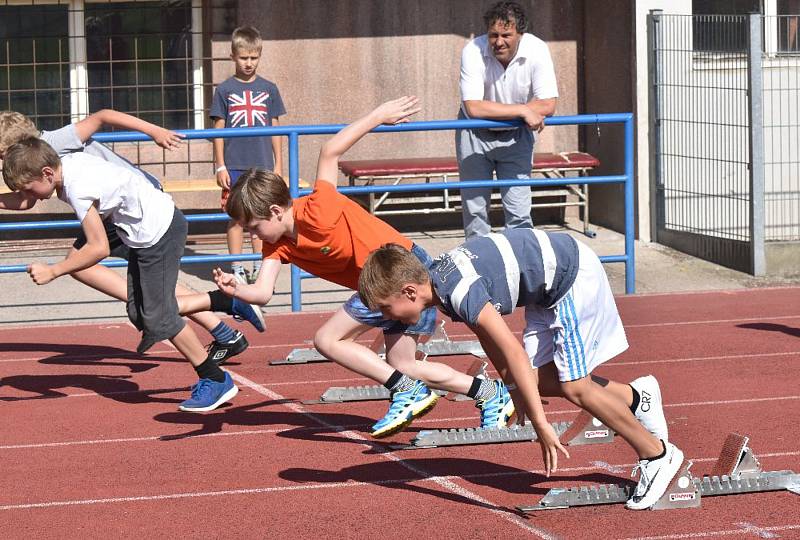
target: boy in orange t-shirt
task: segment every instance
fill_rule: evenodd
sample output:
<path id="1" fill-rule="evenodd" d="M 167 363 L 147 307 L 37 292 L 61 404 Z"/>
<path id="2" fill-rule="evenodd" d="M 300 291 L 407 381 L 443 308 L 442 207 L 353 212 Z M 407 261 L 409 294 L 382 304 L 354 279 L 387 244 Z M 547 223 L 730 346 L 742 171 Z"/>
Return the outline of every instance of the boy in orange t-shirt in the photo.
<path id="1" fill-rule="evenodd" d="M 405 122 L 409 116 L 419 111 L 416 97 L 404 97 L 383 104 L 331 138 L 320 150 L 315 187 L 310 195 L 292 200 L 283 178 L 273 173 L 251 169 L 243 174 L 231 191 L 227 207 L 229 215 L 263 240 L 263 265 L 257 281 L 251 285 L 239 283 L 233 276 L 216 269 L 213 274 L 218 287 L 225 295 L 257 305 L 267 304 L 271 299 L 281 264 L 292 263 L 317 276 L 355 290 L 361 270 L 369 253 L 388 242 L 398 243 L 411 251 L 426 265 L 433 262 L 423 249 L 337 191 L 338 163 L 340 156 L 369 131 L 380 124 Z M 356 292 L 317 332 L 313 340 L 317 350 L 328 358 L 353 371 L 378 382 L 391 390 L 392 402 L 386 416 L 372 427 L 373 437 L 385 437 L 401 430 L 433 407 L 438 397 L 430 388 L 462 393 L 475 399 L 480 410 L 482 427 L 504 426 L 513 413 L 513 403 L 502 381 L 470 377 L 442 363 L 415 360 L 418 337 L 433 334 L 436 321 L 436 309 L 427 310 L 416 325 L 386 319 L 381 312 L 368 310 Z M 387 362 L 383 362 L 373 350 L 355 342 L 355 338 L 374 327 L 383 328 Z"/>

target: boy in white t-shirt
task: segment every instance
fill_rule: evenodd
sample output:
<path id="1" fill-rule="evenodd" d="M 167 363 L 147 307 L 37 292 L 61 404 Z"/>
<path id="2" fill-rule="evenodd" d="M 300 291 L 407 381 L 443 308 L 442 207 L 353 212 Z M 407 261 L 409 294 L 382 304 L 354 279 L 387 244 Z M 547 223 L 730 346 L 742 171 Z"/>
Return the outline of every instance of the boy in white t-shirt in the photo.
<path id="1" fill-rule="evenodd" d="M 105 125 L 141 132 L 149 136 L 162 148 L 169 150 L 177 148 L 182 137 L 177 133 L 124 113 L 110 109 L 104 109 L 91 114 L 84 119 L 56 130 L 40 132 L 29 118 L 15 111 L 0 111 L 0 159 L 2 159 L 6 149 L 13 144 L 28 137 L 38 137 L 45 141 L 61 156 L 76 152 L 85 152 L 116 164 L 136 174 L 142 175 L 160 191 L 161 185 L 155 177 L 136 167 L 104 145 L 92 139 L 93 135 Z M 231 357 L 243 353 L 249 345 L 242 332 L 234 330 L 213 313 L 207 311 L 188 315 L 192 320 L 202 326 L 213 336 L 214 340 L 207 348 L 220 366 Z M 110 268 L 98 264 L 71 274 L 74 279 L 109 296 L 123 301 L 127 301 L 127 287 L 126 280 Z M 114 225 L 105 220 L 103 222 L 108 240 L 111 256 L 128 260 L 130 250 L 121 240 Z M 28 205 L 19 192 L 0 194 L 0 210 L 26 210 Z M 258 307 L 242 304 L 243 313 L 235 313 L 237 317 L 251 321 L 259 329 L 263 329 L 263 320 L 259 319 L 260 311 Z M 86 236 L 80 231 L 70 251 L 80 249 L 86 242 Z M 183 295 L 193 294 L 192 291 L 178 284 L 176 294 Z"/>
<path id="2" fill-rule="evenodd" d="M 179 268 L 188 229 L 186 220 L 169 195 L 157 189 L 144 177 L 119 165 L 82 152 L 69 154 L 60 158 L 53 148 L 41 139 L 31 137 L 12 145 L 5 151 L 3 167 L 4 180 L 11 190 L 19 193 L 24 200 L 33 202 L 50 198 L 54 192 L 75 210 L 87 241 L 80 249 L 72 250 L 64 260 L 54 264 L 32 263 L 27 270 L 36 284 L 43 285 L 60 276 L 91 267 L 110 254 L 110 249 L 103 221 L 113 224 L 121 240 L 129 249 L 127 310 L 130 321 L 144 334 L 137 350 L 146 350 L 153 344 L 167 338 L 194 367 L 200 379 L 193 388 L 191 397 L 179 405 L 180 410 L 195 412 L 212 410 L 235 396 L 238 391 L 229 374 L 220 369 L 212 355 L 208 355 L 195 333 L 181 317 L 175 293 Z"/>

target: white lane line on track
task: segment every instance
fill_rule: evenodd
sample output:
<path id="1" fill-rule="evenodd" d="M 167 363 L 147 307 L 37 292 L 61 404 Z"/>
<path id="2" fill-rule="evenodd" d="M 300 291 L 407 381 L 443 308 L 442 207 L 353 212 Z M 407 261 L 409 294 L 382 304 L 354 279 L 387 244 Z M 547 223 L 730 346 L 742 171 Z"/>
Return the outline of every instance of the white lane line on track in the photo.
<path id="1" fill-rule="evenodd" d="M 475 501 L 495 515 L 528 532 L 542 539 L 556 539 L 554 535 L 546 530 L 527 523 L 519 516 L 500 509 L 497 505 L 448 479 L 435 477 L 427 472 L 410 464 L 394 452 L 388 451 L 384 445 L 371 441 L 360 434 L 350 430 L 338 431 L 343 436 L 351 440 L 360 442 L 366 446 L 381 451 L 378 455 L 400 465 L 421 478 L 430 478 L 443 489 L 462 497 Z M 274 401 L 284 401 L 285 397 L 232 371 L 228 370 L 235 381 L 257 392 Z M 329 423 L 315 414 L 307 411 L 302 405 L 290 402 L 281 405 L 297 413 L 306 416 L 315 422 L 330 429 L 338 429 L 335 425 Z"/>
<path id="2" fill-rule="evenodd" d="M 731 360 L 767 358 L 800 356 L 800 351 L 796 351 L 765 353 L 752 353 L 737 355 L 724 355 L 705 357 L 690 357 L 667 359 L 629 361 L 619 362 L 612 360 L 602 365 L 603 367 L 624 366 L 638 365 L 661 364 L 695 362 L 725 360 Z"/>
<path id="3" fill-rule="evenodd" d="M 118 503 L 142 501 L 251 494 L 347 487 L 368 487 L 372 485 L 388 485 L 412 482 L 436 482 L 440 480 L 476 480 L 488 478 L 496 478 L 522 476 L 533 474 L 543 475 L 545 470 L 521 471 L 511 471 L 441 476 L 415 477 L 400 479 L 390 479 L 362 482 L 353 480 L 346 482 L 308 484 L 301 486 L 278 486 L 202 492 L 190 492 L 154 495 L 106 498 L 102 499 L 85 499 L 4 505 L 0 506 L 0 511 L 39 508 Z M 561 474 L 597 471 L 597 466 L 587 466 L 558 468 Z M 760 457 L 783 457 L 800 455 L 800 451 L 768 454 L 760 454 Z M 680 538 L 690 538 L 696 536 L 658 536 L 627 540 L 648 540 Z M 716 462 L 717 457 L 693 458 L 694 462 Z M 612 465 L 612 467 L 628 469 L 633 467 L 633 463 Z M 740 530 L 724 533 L 727 534 L 740 534 L 746 531 Z M 776 530 L 776 527 L 764 527 L 763 530 Z M 792 529 L 799 526 L 787 526 Z"/>
<path id="4" fill-rule="evenodd" d="M 707 531 L 656 536 L 638 537 L 632 537 L 624 540 L 676 540 L 694 538 L 705 538 L 721 536 L 746 535 L 751 535 L 755 532 L 745 529 L 734 529 L 728 530 Z M 788 525 L 760 527 L 758 530 L 768 532 L 778 532 L 800 530 L 800 524 L 788 524 Z"/>
<path id="5" fill-rule="evenodd" d="M 800 399 L 800 395 L 791 395 L 787 396 L 766 397 L 758 398 L 751 398 L 727 400 L 701 401 L 666 404 L 663 407 L 683 407 L 696 406 L 719 405 L 724 405 L 749 403 L 765 402 L 787 400 L 796 400 Z"/>
<path id="6" fill-rule="evenodd" d="M 661 364 L 732 360 L 762 358 L 770 358 L 800 356 L 800 351 L 735 355 L 725 355 L 706 357 L 691 357 L 668 359 L 629 361 L 625 362 L 613 361 L 603 364 L 604 367 L 630 366 Z M 355 378 L 349 378 L 303 381 L 270 382 L 270 385 L 277 386 L 342 383 L 363 381 L 371 383 L 369 379 L 359 377 Z M 130 391 L 99 393 L 81 393 L 69 394 L 65 397 L 82 397 L 109 396 L 121 394 L 153 392 L 155 390 L 141 390 L 139 391 Z M 172 391 L 185 391 L 189 387 L 164 389 L 166 394 Z M 19 360 L 5 360 L 6 361 L 30 361 L 34 359 L 21 359 Z M 103 366 L 99 362 L 97 366 Z M 162 389 L 156 389 L 161 393 Z M 494 369 L 489 372 L 495 373 Z M 0 360 L 1 364 L 4 360 Z"/>
<path id="7" fill-rule="evenodd" d="M 791 320 L 800 319 L 800 315 L 787 315 L 783 316 L 747 317 L 743 318 L 723 319 L 715 319 L 691 321 L 681 321 L 635 324 L 622 324 L 626 329 L 631 328 L 645 328 L 656 327 L 696 325 L 709 324 L 735 323 L 748 322 L 769 322 L 779 320 Z"/>
<path id="8" fill-rule="evenodd" d="M 739 355 L 728 355 L 706 356 L 629 361 L 623 362 L 610 362 L 602 365 L 636 365 L 701 361 L 712 360 L 733 360 L 745 358 L 764 358 L 800 355 L 800 350 L 795 351 L 750 353 Z M 123 360 L 130 358 L 144 362 L 148 362 L 148 356 L 130 355 L 118 355 L 111 357 L 104 355 L 70 356 L 57 357 L 58 361 L 66 363 L 71 361 L 88 360 L 92 358 L 114 360 Z M 0 359 L 0 363 L 37 362 L 54 359 L 51 356 L 31 357 Z M 180 355 L 176 350 L 150 353 L 156 355 Z M 88 366 L 95 365 L 102 367 L 103 363 L 99 361 L 95 364 L 75 364 Z M 274 384 L 299 384 L 305 381 L 295 383 L 287 382 Z M 299 367 L 311 364 L 298 364 Z M 259 347 L 250 346 L 248 350 Z M 352 379 L 340 379 L 343 381 Z"/>
<path id="9" fill-rule="evenodd" d="M 768 531 L 766 529 L 759 527 L 754 524 L 746 522 L 738 522 L 734 524 L 747 532 L 752 533 L 761 538 L 779 538 L 779 535 Z"/>
<path id="10" fill-rule="evenodd" d="M 800 315 L 788 315 L 786 316 L 755 317 L 732 319 L 724 319 L 689 321 L 666 322 L 639 324 L 624 324 L 625 329 L 642 328 L 649 328 L 663 326 L 677 326 L 747 322 L 767 322 L 779 320 L 787 320 L 800 319 Z M 289 349 L 310 347 L 310 342 L 304 342 L 269 345 L 251 345 L 247 350 Z M 0 359 L 0 363 L 34 361 L 42 360 L 54 357 L 52 356 L 24 357 L 5 359 Z M 59 360 L 79 359 L 106 358 L 106 355 L 95 354 L 82 356 L 59 356 Z M 449 337 L 454 340 L 464 339 L 472 340 L 476 337 L 471 333 L 448 333 Z M 148 352 L 152 356 L 171 354 L 179 354 L 172 348 L 167 350 L 155 349 Z M 113 358 L 133 358 L 146 360 L 148 356 L 142 356 L 135 353 L 117 355 Z M 359 340 L 359 343 L 370 344 L 373 340 Z M 522 331 L 514 331 L 515 335 L 522 336 Z M 130 324 L 126 324 L 130 327 L 136 329 Z M 796 353 L 784 353 L 788 354 L 798 354 Z M 760 354 L 756 356 L 764 356 Z"/>
<path id="11" fill-rule="evenodd" d="M 173 435 L 152 436 L 106 439 L 97 439 L 4 445 L 0 445 L 0 450 L 9 450 L 43 448 L 101 444 L 155 441 L 163 441 L 165 436 L 169 439 Z M 666 404 L 663 407 L 685 407 L 715 405 L 723 405 L 800 399 L 800 396 L 781 396 L 779 397 L 753 398 L 746 399 L 693 402 Z M 308 430 L 313 430 L 317 428 L 284 428 L 280 429 L 247 430 L 201 434 L 190 436 L 194 438 L 228 436 L 242 436 L 278 433 L 285 431 Z M 475 421 L 474 415 L 465 417 L 425 418 L 416 420 L 414 425 L 464 421 Z M 560 409 L 547 411 L 547 416 L 575 415 L 579 413 L 579 409 Z M 350 424 L 352 425 L 336 426 L 336 428 L 357 429 L 368 427 L 368 424 Z"/>

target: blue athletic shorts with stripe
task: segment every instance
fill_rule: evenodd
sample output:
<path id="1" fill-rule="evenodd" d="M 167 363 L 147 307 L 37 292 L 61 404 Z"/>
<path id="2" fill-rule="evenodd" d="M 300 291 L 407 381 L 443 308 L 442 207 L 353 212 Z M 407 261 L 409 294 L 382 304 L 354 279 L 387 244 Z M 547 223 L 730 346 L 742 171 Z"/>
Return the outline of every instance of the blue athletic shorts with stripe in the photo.
<path id="1" fill-rule="evenodd" d="M 429 307 L 421 313 L 420 320 L 415 324 L 410 326 L 396 320 L 385 319 L 380 311 L 372 311 L 362 301 L 357 292 L 342 306 L 346 313 L 356 321 L 365 325 L 381 328 L 384 334 L 399 334 L 432 335 L 436 329 L 437 308 Z M 432 259 L 422 247 L 413 243 L 411 251 L 427 268 L 432 264 Z"/>
<path id="2" fill-rule="evenodd" d="M 575 282 L 566 295 L 553 307 L 547 309 L 536 306 L 526 306 L 526 328 L 523 334 L 523 341 L 532 367 L 537 368 L 554 361 L 561 381 L 566 382 L 584 378 L 598 366 L 626 350 L 628 344 L 622 323 L 602 264 L 594 252 L 579 241 L 579 268 Z"/>

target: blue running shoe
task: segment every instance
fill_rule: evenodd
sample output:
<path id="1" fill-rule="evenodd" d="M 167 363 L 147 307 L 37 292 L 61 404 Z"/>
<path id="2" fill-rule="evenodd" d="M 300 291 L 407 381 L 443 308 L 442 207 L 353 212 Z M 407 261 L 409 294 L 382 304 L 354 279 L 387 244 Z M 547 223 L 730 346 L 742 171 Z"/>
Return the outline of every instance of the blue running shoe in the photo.
<path id="1" fill-rule="evenodd" d="M 496 391 L 494 396 L 486 400 L 482 400 L 476 401 L 476 406 L 481 412 L 481 428 L 506 428 L 509 420 L 516 410 L 510 395 L 504 383 L 499 379 L 494 381 Z"/>
<path id="2" fill-rule="evenodd" d="M 388 411 L 384 417 L 372 426 L 372 436 L 376 438 L 386 437 L 401 431 L 410 424 L 414 419 L 425 415 L 432 409 L 440 396 L 432 391 L 421 381 L 415 381 L 414 385 L 410 390 L 401 392 L 394 392 L 391 397 L 391 404 Z"/>
<path id="3" fill-rule="evenodd" d="M 214 410 L 222 404 L 232 399 L 238 392 L 238 388 L 233 382 L 229 373 L 225 372 L 225 380 L 222 382 L 216 382 L 210 379 L 200 379 L 192 388 L 191 397 L 187 400 L 183 401 L 179 406 L 179 410 L 189 412 L 204 412 Z"/>
<path id="4" fill-rule="evenodd" d="M 244 320 L 250 323 L 260 332 L 265 332 L 265 324 L 263 316 L 259 307 L 254 305 L 249 304 L 233 297 L 232 302 L 232 314 L 236 320 Z"/>

